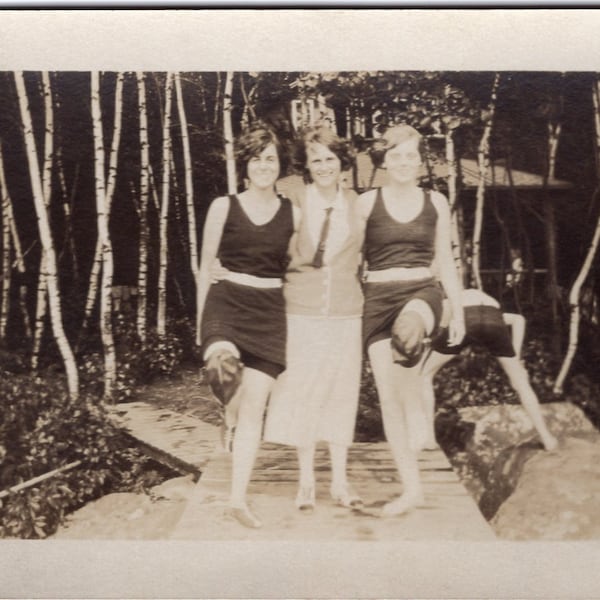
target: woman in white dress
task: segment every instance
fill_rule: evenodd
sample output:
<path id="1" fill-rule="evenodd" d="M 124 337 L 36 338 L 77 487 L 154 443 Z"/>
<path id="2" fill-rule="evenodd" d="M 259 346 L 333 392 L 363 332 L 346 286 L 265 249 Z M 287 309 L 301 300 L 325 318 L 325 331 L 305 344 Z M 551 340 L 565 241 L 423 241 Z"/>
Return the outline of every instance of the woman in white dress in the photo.
<path id="1" fill-rule="evenodd" d="M 340 186 L 341 172 L 351 167 L 351 158 L 347 145 L 328 128 L 323 126 L 309 129 L 301 138 L 296 159 L 304 171 L 305 185 L 293 201 L 300 207 L 301 221 L 296 239 L 290 250 L 291 258 L 284 286 L 288 327 L 287 350 L 287 366 L 276 382 L 269 402 L 264 437 L 266 441 L 296 446 L 298 453 L 300 476 L 296 505 L 300 510 L 311 511 L 315 506 L 316 489 L 314 473 L 315 444 L 320 441 L 328 442 L 332 469 L 330 496 L 339 505 L 350 507 L 360 504 L 360 499 L 348 484 L 346 469 L 348 447 L 353 441 L 359 394 L 362 356 L 361 343 L 361 320 L 363 300 L 358 273 L 363 236 L 357 210 L 356 193 Z"/>

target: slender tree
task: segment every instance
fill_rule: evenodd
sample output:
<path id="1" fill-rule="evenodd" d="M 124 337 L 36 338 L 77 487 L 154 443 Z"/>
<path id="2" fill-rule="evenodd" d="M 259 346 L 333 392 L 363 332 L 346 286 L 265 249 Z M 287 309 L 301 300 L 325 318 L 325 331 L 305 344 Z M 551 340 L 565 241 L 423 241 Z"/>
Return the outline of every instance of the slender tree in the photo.
<path id="1" fill-rule="evenodd" d="M 103 137 L 102 114 L 100 100 L 100 73 L 94 70 L 91 74 L 91 108 L 94 138 L 94 164 L 98 235 L 98 239 L 101 250 L 101 268 L 102 278 L 100 294 L 100 327 L 104 358 L 104 399 L 111 399 L 116 378 L 116 361 L 112 325 L 112 298 L 113 256 L 108 224 L 109 203 L 105 175 L 105 151 Z M 121 122 L 116 113 L 120 113 L 120 102 L 116 107 L 115 121 Z M 109 175 L 109 179 L 115 175 L 116 168 Z"/>
<path id="2" fill-rule="evenodd" d="M 198 285 L 199 268 L 198 255 L 198 247 L 194 199 L 192 173 L 192 166 L 187 119 L 184 105 L 181 82 L 179 73 L 175 73 L 175 83 L 177 104 L 182 138 L 184 166 L 185 178 L 184 176 L 189 238 L 189 251 L 191 264 L 191 268 L 196 286 Z"/>
<path id="3" fill-rule="evenodd" d="M 136 321 L 138 335 L 143 344 L 146 339 L 147 284 L 148 266 L 147 262 L 149 233 L 148 224 L 148 206 L 150 182 L 150 172 L 147 111 L 146 102 L 146 91 L 144 73 L 139 72 L 135 75 L 137 79 L 138 99 L 140 150 L 140 191 L 139 214 L 140 224 L 139 247 L 139 261 L 137 289 L 137 312 Z"/>
<path id="4" fill-rule="evenodd" d="M 457 271 L 461 280 L 466 285 L 465 272 L 461 252 L 461 244 L 458 221 L 458 215 L 456 202 L 457 198 L 457 161 L 456 157 L 453 130 L 449 129 L 445 135 L 445 140 L 446 162 L 448 166 L 448 176 L 447 180 L 448 188 L 448 195 L 451 217 L 451 241 L 453 257 Z"/>
<path id="5" fill-rule="evenodd" d="M 112 141 L 108 174 L 104 188 L 106 220 L 109 219 L 116 183 L 118 156 L 122 125 L 122 103 L 124 73 L 118 73 L 115 91 L 115 110 Z M 98 235 L 96 243 L 94 257 L 90 274 L 83 323 L 80 331 L 85 331 L 93 310 L 98 294 L 98 285 L 100 274 L 104 259 L 103 251 L 104 243 L 100 235 Z M 102 151 L 104 156 L 104 144 L 102 143 Z"/>
<path id="6" fill-rule="evenodd" d="M 480 270 L 480 256 L 481 236 L 483 220 L 485 193 L 485 178 L 490 164 L 489 155 L 489 140 L 491 132 L 496 104 L 497 96 L 497 92 L 500 80 L 500 73 L 495 73 L 490 99 L 487 110 L 483 112 L 484 130 L 479 144 L 478 153 L 478 168 L 479 176 L 476 197 L 476 206 L 474 228 L 472 242 L 472 260 L 473 276 L 476 286 L 481 290 L 482 284 Z"/>
<path id="7" fill-rule="evenodd" d="M 600 242 L 600 215 L 597 220 L 596 227 L 585 258 L 577 277 L 574 282 L 569 294 L 569 302 L 571 314 L 570 320 L 568 348 L 554 385 L 554 393 L 562 393 L 564 382 L 568 373 L 577 350 L 579 335 L 580 314 L 581 312 L 580 301 L 581 289 L 589 273 Z M 600 196 L 600 76 L 597 76 L 593 85 L 592 92 L 594 111 L 595 135 L 595 149 L 597 184 L 594 194 L 594 205 Z"/>
<path id="8" fill-rule="evenodd" d="M 78 373 L 72 350 L 64 331 L 61 310 L 61 300 L 58 282 L 56 255 L 45 202 L 40 171 L 38 163 L 36 145 L 29 105 L 27 97 L 23 72 L 19 71 L 14 74 L 21 118 L 34 202 L 39 232 L 43 250 L 46 256 L 46 273 L 51 321 L 53 334 L 62 357 L 65 368 L 69 393 L 75 399 L 78 395 Z"/>
<path id="9" fill-rule="evenodd" d="M 54 151 L 54 114 L 52 102 L 52 93 L 49 75 L 47 72 L 42 72 L 42 86 L 44 101 L 45 127 L 44 144 L 44 158 L 42 174 L 42 185 L 46 212 L 49 208 L 52 192 L 52 174 Z M 47 311 L 47 283 L 45 274 L 47 270 L 46 262 L 47 258 L 43 250 L 40 257 L 39 277 L 37 292 L 35 325 L 31 364 L 33 370 L 38 369 L 39 358 Z"/>
<path id="10" fill-rule="evenodd" d="M 0 197 L 2 205 L 2 271 L 0 276 L 2 281 L 2 288 L 0 306 L 0 342 L 5 340 L 10 307 L 10 293 L 12 269 L 11 260 L 11 251 L 12 247 L 10 225 L 10 198 L 1 178 L 0 181 Z M 0 151 L 0 160 L 2 160 L 1 149 Z"/>
<path id="11" fill-rule="evenodd" d="M 159 227 L 159 268 L 158 291 L 157 330 L 158 335 L 164 336 L 166 332 L 166 294 L 168 259 L 168 224 L 170 181 L 170 167 L 172 140 L 171 135 L 171 121 L 173 86 L 173 74 L 167 72 L 165 88 L 165 112 L 163 122 L 161 201 Z"/>
<path id="12" fill-rule="evenodd" d="M 225 144 L 226 167 L 228 190 L 228 194 L 235 194 L 237 190 L 236 172 L 233 147 L 232 105 L 232 99 L 234 72 L 227 72 L 225 84 L 223 104 L 223 128 Z"/>

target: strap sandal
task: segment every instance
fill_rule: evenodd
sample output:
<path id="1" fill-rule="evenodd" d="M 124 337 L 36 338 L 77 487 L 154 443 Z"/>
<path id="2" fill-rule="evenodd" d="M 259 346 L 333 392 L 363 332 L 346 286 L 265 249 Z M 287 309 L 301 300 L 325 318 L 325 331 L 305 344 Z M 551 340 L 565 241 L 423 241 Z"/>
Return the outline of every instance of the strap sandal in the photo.
<path id="1" fill-rule="evenodd" d="M 222 447 L 224 451 L 228 453 L 232 453 L 233 449 L 233 440 L 235 432 L 235 426 L 230 426 L 223 422 L 220 429 L 221 443 Z"/>
<path id="2" fill-rule="evenodd" d="M 297 496 L 295 500 L 295 505 L 300 511 L 307 512 L 311 512 L 314 510 L 316 502 L 315 501 L 315 490 L 314 486 L 300 486 Z"/>
<path id="3" fill-rule="evenodd" d="M 263 524 L 250 510 L 246 505 L 242 507 L 228 507 L 226 510 L 226 515 L 232 517 L 239 523 L 245 527 L 253 529 L 261 528 Z"/>
<path id="4" fill-rule="evenodd" d="M 364 506 L 364 502 L 348 485 L 338 488 L 331 488 L 330 492 L 332 500 L 338 505 L 347 508 L 358 508 Z"/>
<path id="5" fill-rule="evenodd" d="M 227 350 L 219 350 L 212 354 L 207 361 L 206 366 L 206 377 L 214 395 L 223 405 L 227 405 L 237 391 L 242 380 L 243 364 L 237 357 Z"/>

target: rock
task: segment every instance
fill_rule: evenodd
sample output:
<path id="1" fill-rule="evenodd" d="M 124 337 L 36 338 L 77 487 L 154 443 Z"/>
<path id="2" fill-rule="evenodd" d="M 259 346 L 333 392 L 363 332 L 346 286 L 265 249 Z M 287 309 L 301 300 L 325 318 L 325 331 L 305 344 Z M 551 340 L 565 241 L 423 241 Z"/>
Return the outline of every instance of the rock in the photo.
<path id="1" fill-rule="evenodd" d="M 564 439 L 559 449 L 553 453 L 538 452 L 524 464 L 521 475 L 514 491 L 498 510 L 491 522 L 499 538 L 514 540 L 573 540 L 598 539 L 600 535 L 600 447 L 598 434 L 579 438 L 571 437 Z"/>
<path id="2" fill-rule="evenodd" d="M 192 475 L 170 479 L 154 487 L 150 491 L 151 497 L 155 499 L 176 500 L 187 500 L 191 494 L 195 486 L 194 480 Z"/>

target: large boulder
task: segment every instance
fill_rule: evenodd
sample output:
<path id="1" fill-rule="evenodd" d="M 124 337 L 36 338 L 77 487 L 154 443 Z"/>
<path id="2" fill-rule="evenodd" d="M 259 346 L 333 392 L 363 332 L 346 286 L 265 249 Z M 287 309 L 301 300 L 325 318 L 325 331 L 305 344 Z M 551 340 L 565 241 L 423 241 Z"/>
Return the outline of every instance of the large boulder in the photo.
<path id="1" fill-rule="evenodd" d="M 514 491 L 498 510 L 491 522 L 498 537 L 513 540 L 580 540 L 600 538 L 600 443 L 597 434 L 580 438 L 566 437 L 558 451 L 550 453 L 538 452 L 524 464 L 521 475 Z"/>

